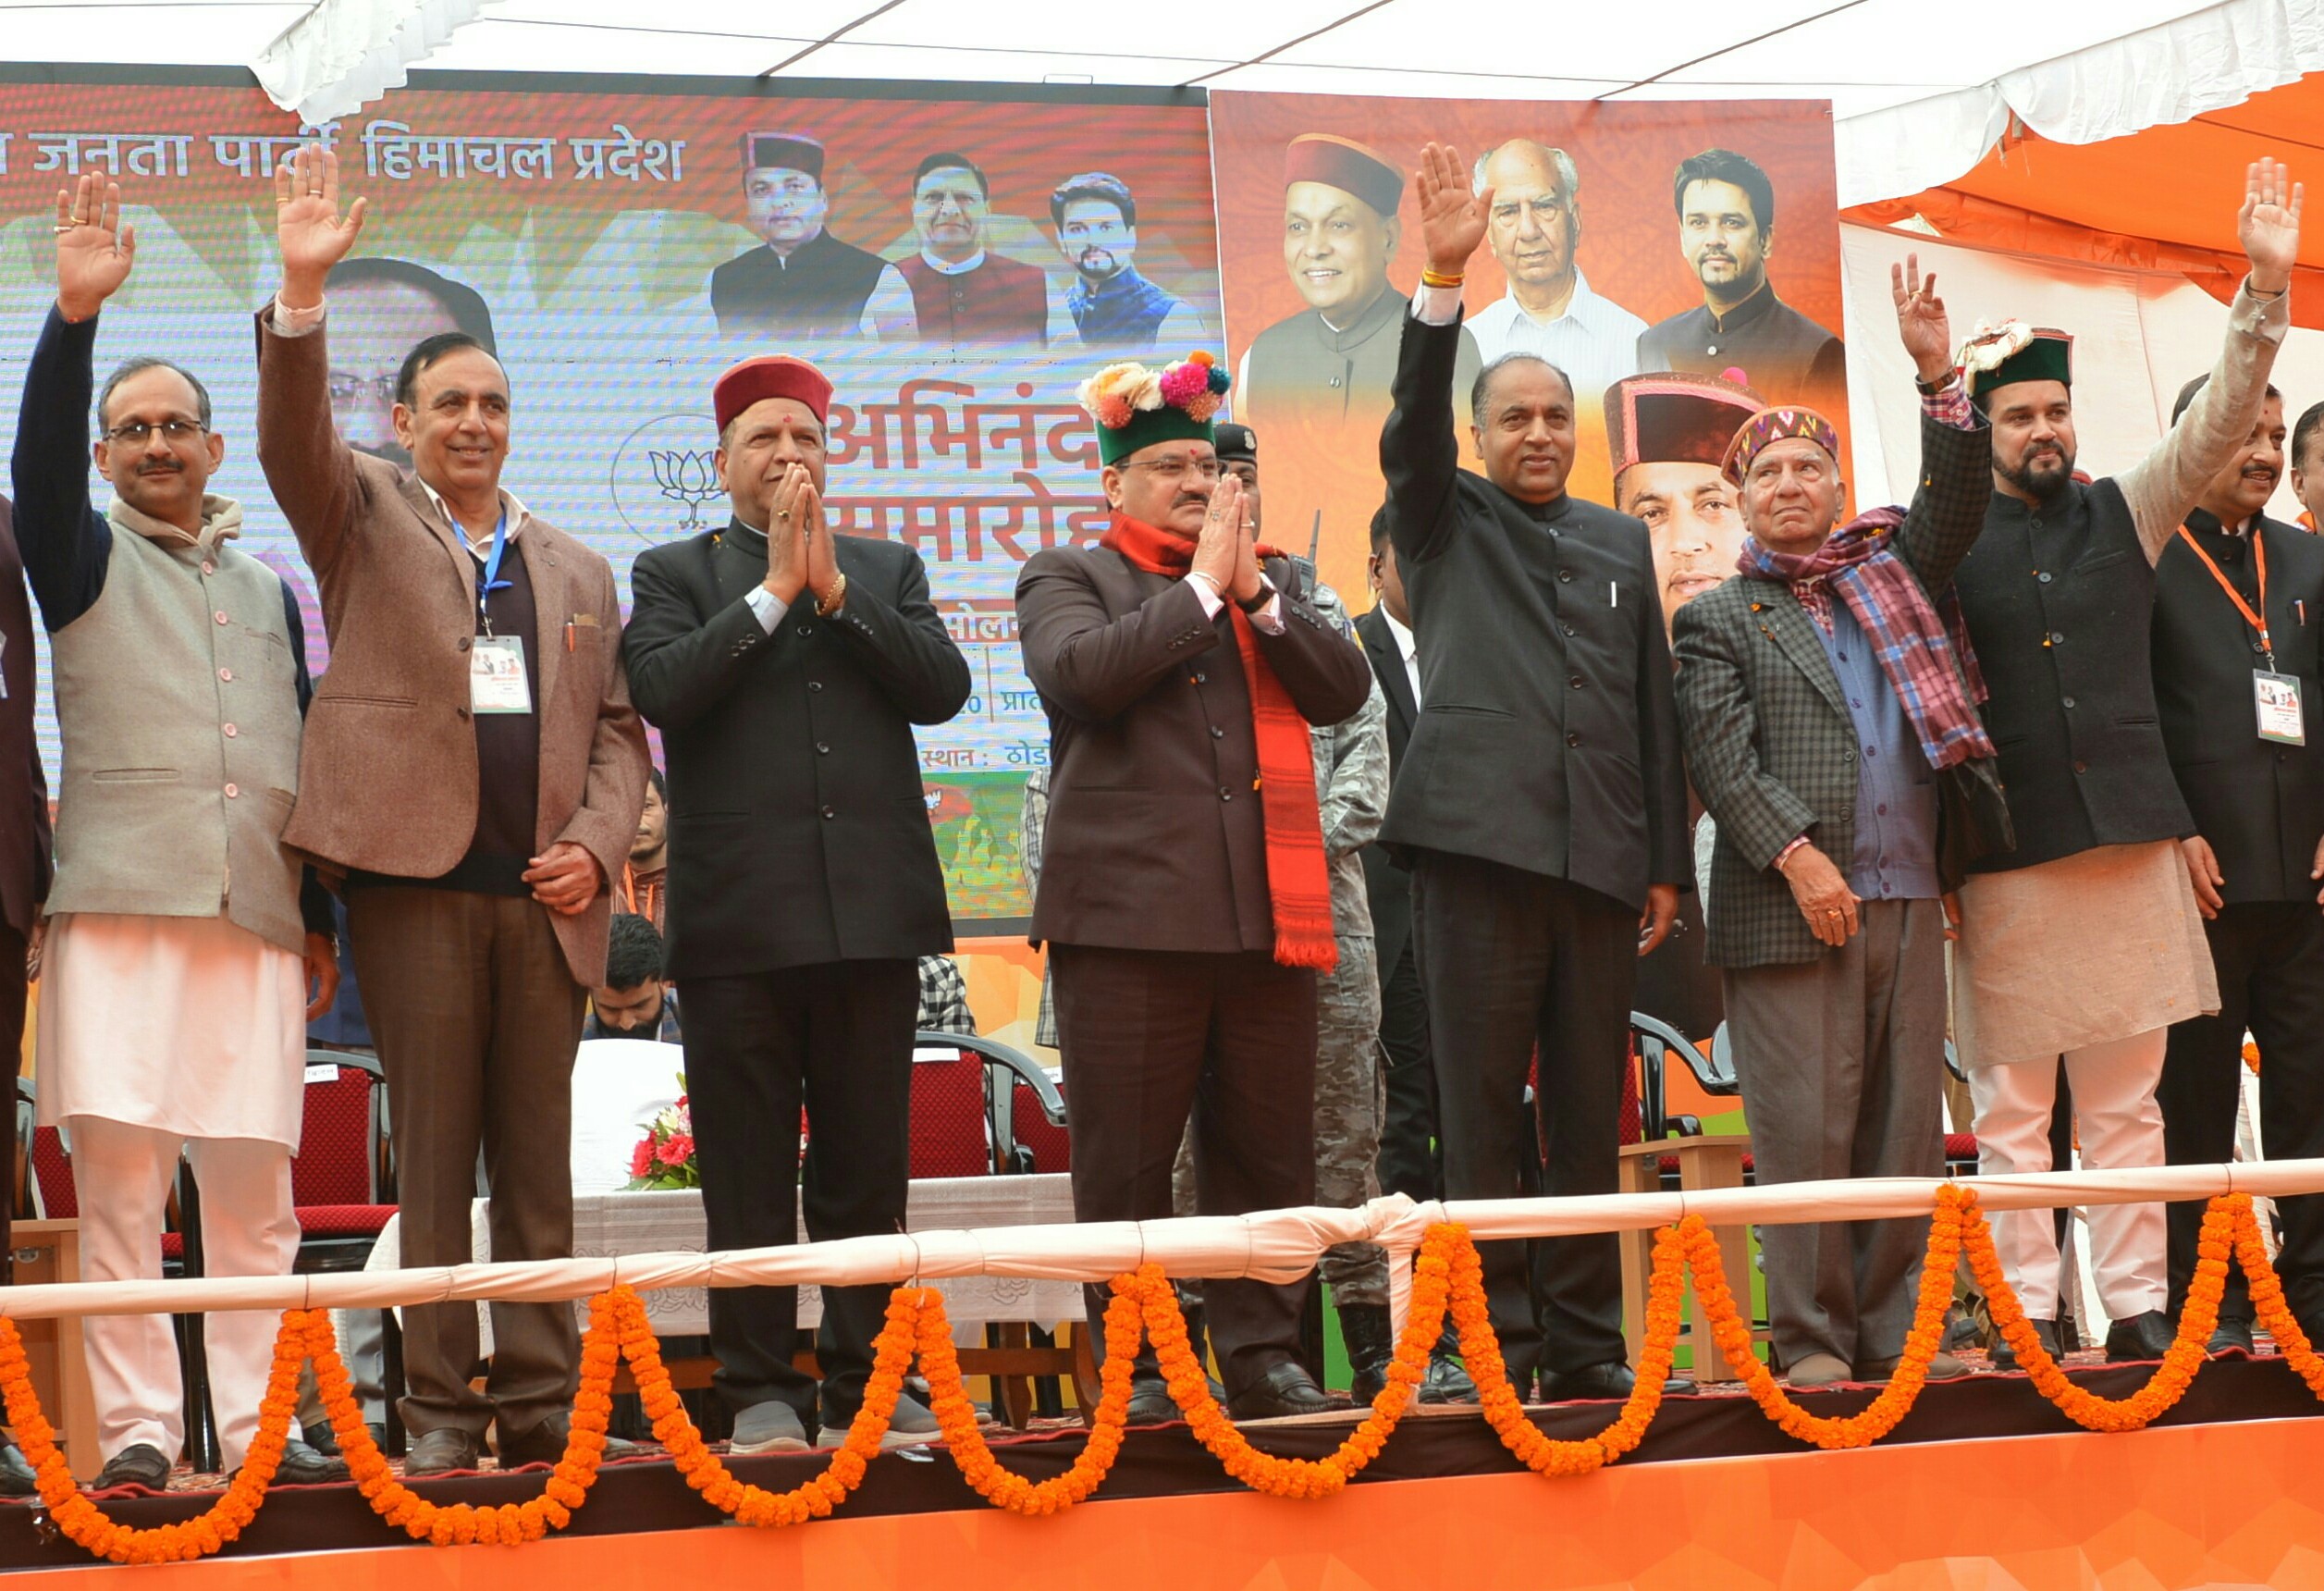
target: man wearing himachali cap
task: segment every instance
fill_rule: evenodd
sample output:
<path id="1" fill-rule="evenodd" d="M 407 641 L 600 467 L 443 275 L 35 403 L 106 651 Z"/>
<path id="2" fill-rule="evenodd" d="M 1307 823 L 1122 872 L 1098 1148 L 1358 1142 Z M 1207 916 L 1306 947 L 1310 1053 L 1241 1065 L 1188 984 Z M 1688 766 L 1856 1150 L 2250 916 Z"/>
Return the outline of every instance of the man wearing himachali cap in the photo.
<path id="1" fill-rule="evenodd" d="M 1949 591 L 1952 571 L 1984 526 L 1991 444 L 1954 370 L 1944 305 L 1911 260 L 1892 272 L 1900 327 L 1923 383 L 1922 482 L 1910 510 L 1879 509 L 1835 529 L 1845 498 L 1834 426 L 1805 407 L 1763 409 L 1734 433 L 1723 464 L 1749 527 L 1734 578 L 1685 605 L 1673 619 L 1678 702 L 1692 779 L 1716 824 L 1707 954 L 1724 971 L 1725 1004 L 1762 1182 L 1940 1174 L 1945 980 L 1939 781 L 1991 778 L 1993 749 L 1975 711 L 1976 676 Z M 1905 1350 L 1927 1227 L 1924 1219 L 1763 1227 L 1773 1350 L 1795 1387 L 1887 1379 Z M 1964 1373 L 1961 1363 L 1940 1353 L 1928 1367 L 1935 1378 Z"/>
<path id="2" fill-rule="evenodd" d="M 1073 1106 L 1075 1214 L 1085 1222 L 1170 1216 L 1173 1163 L 1192 1113 L 1198 1210 L 1222 1215 L 1312 1202 L 1318 972 L 1337 963 L 1333 906 L 1311 754 L 1310 727 L 1344 722 L 1366 706 L 1372 676 L 1362 650 L 1315 611 L 1290 561 L 1256 543 L 1241 480 L 1221 475 L 1212 425 L 1226 376 L 1202 354 L 1159 371 L 1118 363 L 1082 385 L 1081 399 L 1095 419 L 1112 520 L 1098 547 L 1043 549 L 1026 563 L 1015 591 L 1025 664 L 1051 723 L 1051 790 L 1031 935 L 1049 945 L 1066 1091 Z M 1236 1418 L 1320 1412 L 1325 1400 L 1297 1358 L 1304 1286 L 1216 1278 L 1205 1286 L 1209 1331 Z M 1133 1422 L 1172 1419 L 1174 1406 L 1149 1351 L 1134 1371 Z M 1092 1327 L 1102 1319 L 1103 1289 L 1091 1291 Z"/>
<path id="3" fill-rule="evenodd" d="M 818 340 L 912 341 L 918 330 L 910 289 L 896 267 L 874 253 L 836 239 L 825 228 L 830 200 L 824 185 L 826 150 L 821 142 L 803 132 L 760 131 L 743 135 L 744 187 L 750 224 L 764 244 L 715 268 L 709 291 L 721 333 L 732 336 L 772 331 Z"/>
<path id="4" fill-rule="evenodd" d="M 1758 394 L 1736 380 L 1685 372 L 1654 372 L 1622 377 L 1606 389 L 1603 401 L 1617 511 L 1639 519 L 1647 530 L 1666 629 L 1678 609 L 1734 576 L 1745 536 L 1737 488 L 1721 471 L 1727 450 L 1740 424 L 1765 406 Z M 1681 896 L 1671 937 L 1639 964 L 1635 1008 L 1674 1025 L 1691 1039 L 1713 1034 L 1724 1017 L 1718 968 L 1705 961 L 1703 931 L 1708 911 L 1709 845 L 1716 822 L 1704 822 L 1699 795 L 1690 792 L 1698 889 Z"/>
<path id="5" fill-rule="evenodd" d="M 1312 132 L 1295 139 L 1285 151 L 1285 264 L 1308 309 L 1262 331 L 1245 354 L 1235 412 L 1259 427 L 1271 431 L 1297 422 L 1346 421 L 1368 449 L 1388 409 L 1407 294 L 1394 286 L 1388 274 L 1402 235 L 1398 209 L 1404 184 L 1403 175 L 1369 147 L 1334 135 Z M 1474 339 L 1461 329 L 1451 385 L 1463 409 L 1481 362 Z"/>
<path id="6" fill-rule="evenodd" d="M 901 1230 L 905 1213 L 910 1077 L 919 989 L 916 957 L 952 950 L 951 926 L 912 728 L 950 721 L 969 695 L 969 669 L 934 609 L 920 556 L 905 544 L 833 535 L 822 509 L 830 381 L 806 362 L 778 355 L 746 360 L 721 375 L 714 392 L 719 468 L 734 510 L 728 526 L 643 553 L 633 567 L 633 610 L 622 644 L 638 708 L 664 734 L 670 811 L 667 973 L 684 988 L 686 1074 L 710 1246 L 724 1251 L 793 1243 L 801 1192 L 809 1238 L 821 1240 Z M 795 1289 L 716 1289 L 709 1302 L 717 1388 L 736 1413 L 734 1449 L 744 1453 L 805 1449 L 807 1421 L 819 1418 L 821 1445 L 838 1446 L 862 1403 L 889 1289 L 826 1287 L 817 1347 L 822 1387 L 794 1369 Z M 934 1417 L 906 1395 L 890 1424 L 890 1445 L 929 1439 Z M 802 1178 L 793 1175 L 803 1103 L 812 1138 Z"/>
<path id="7" fill-rule="evenodd" d="M 1992 421 L 1994 488 L 1982 537 L 1956 573 L 1960 599 L 1990 694 L 1982 716 L 1997 747 L 2017 846 L 1974 863 L 1963 888 L 1954 986 L 1956 1039 L 1969 1075 L 1983 1171 L 2047 1171 L 2060 1055 L 2064 1056 L 2084 1166 L 2110 1168 L 2162 1165 L 2166 1148 L 2157 1092 L 2170 1024 L 2219 1008 L 2214 971 L 2187 867 L 2175 842 L 2195 832 L 2160 732 L 2148 654 L 2156 562 L 2214 476 L 2250 436 L 2289 317 L 2287 295 L 2298 242 L 2299 193 L 2278 163 L 2252 166 L 2237 225 L 2251 270 L 2231 306 L 2219 363 L 2180 422 L 2132 469 L 2088 484 L 2076 479 L 2069 338 L 2011 323 L 1964 350 L 1975 397 Z M 2154 1360 L 2170 1345 L 2163 1207 L 2117 1204 L 2093 1208 L 2088 1224 L 2109 1358 Z M 1992 1218 L 2005 1274 L 2040 1331 L 2055 1335 L 2060 1256 L 2049 1211 L 2036 1210 Z"/>

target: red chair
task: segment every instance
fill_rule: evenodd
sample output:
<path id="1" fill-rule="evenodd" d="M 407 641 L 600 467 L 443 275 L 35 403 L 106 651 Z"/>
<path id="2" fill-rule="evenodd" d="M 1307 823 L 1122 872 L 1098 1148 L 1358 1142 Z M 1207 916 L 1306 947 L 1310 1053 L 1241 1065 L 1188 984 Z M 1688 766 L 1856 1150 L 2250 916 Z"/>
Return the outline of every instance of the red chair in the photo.
<path id="1" fill-rule="evenodd" d="M 915 1062 L 912 1100 L 912 1176 L 916 1177 L 1020 1174 L 1036 1170 L 1035 1155 L 1019 1141 L 1018 1124 L 1027 1112 L 1018 1102 L 1029 1098 L 1036 1129 L 1060 1159 L 1053 1166 L 1042 1159 L 1038 1170 L 1063 1170 L 1064 1099 L 1043 1067 L 1013 1047 L 978 1035 L 922 1030 L 915 1036 L 917 1049 L 956 1051 L 957 1060 Z"/>
<path id="2" fill-rule="evenodd" d="M 1038 1062 L 1009 1046 L 979 1036 L 923 1030 L 916 1035 L 916 1048 L 953 1052 L 954 1059 L 914 1062 L 911 1104 L 911 1173 L 914 1178 L 1048 1172 L 1064 1169 L 1064 1103 L 1056 1086 Z M 986 1328 L 986 1347 L 960 1350 L 963 1372 L 991 1377 L 997 1412 L 1012 1425 L 1022 1430 L 1034 1413 L 1062 1412 L 1059 1380 L 1071 1375 L 1082 1390 L 1085 1413 L 1096 1401 L 1096 1368 L 1089 1346 L 1076 1323 L 1070 1347 L 1033 1340 L 1033 1328 L 1023 1323 L 991 1323 Z M 1020 1141 L 1020 1131 L 1037 1134 L 1040 1148 Z"/>
<path id="3" fill-rule="evenodd" d="M 297 1269 L 302 1272 L 361 1269 L 396 1205 L 378 1202 L 382 1186 L 390 1175 L 385 1154 L 384 1071 L 375 1056 L 354 1053 L 311 1051 L 307 1056 L 301 1150 L 292 1161 L 292 1195 L 302 1233 Z"/>
<path id="4" fill-rule="evenodd" d="M 931 1060 L 916 1056 L 911 1072 L 909 1149 L 909 1174 L 915 1180 L 993 1175 L 995 1165 L 986 1096 L 984 1062 L 947 1042 L 950 1059 Z"/>

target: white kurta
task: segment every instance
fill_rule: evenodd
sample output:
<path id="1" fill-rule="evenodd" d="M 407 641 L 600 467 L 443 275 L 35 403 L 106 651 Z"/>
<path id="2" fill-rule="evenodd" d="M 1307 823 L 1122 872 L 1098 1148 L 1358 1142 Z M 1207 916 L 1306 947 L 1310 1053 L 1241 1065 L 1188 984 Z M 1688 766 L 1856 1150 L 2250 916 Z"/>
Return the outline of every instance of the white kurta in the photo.
<path id="1" fill-rule="evenodd" d="M 55 1126 L 75 1116 L 92 1116 L 191 1138 L 259 1139 L 298 1148 L 302 1114 L 306 980 L 303 959 L 219 917 L 205 919 L 76 912 L 51 919 L 45 953 L 35 1057 L 39 1122 Z"/>
<path id="2" fill-rule="evenodd" d="M 1965 1067 L 2049 1061 L 2067 1052 L 2131 1037 L 2220 1009 L 2208 944 L 2184 863 L 2175 842 L 2101 846 L 2028 868 L 1969 876 L 1961 892 L 1962 922 L 1954 959 L 1953 1015 L 1958 1051 Z"/>

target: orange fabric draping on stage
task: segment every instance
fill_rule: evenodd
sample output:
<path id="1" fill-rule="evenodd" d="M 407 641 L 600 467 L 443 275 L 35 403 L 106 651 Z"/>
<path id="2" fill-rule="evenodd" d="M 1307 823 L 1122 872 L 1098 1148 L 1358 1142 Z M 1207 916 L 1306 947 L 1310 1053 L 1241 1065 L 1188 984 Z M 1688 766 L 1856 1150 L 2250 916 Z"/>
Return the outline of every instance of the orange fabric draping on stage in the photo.
<path id="1" fill-rule="evenodd" d="M 1949 240 L 2086 263 L 2183 273 L 2222 302 L 2230 300 L 2245 268 L 2235 233 L 2235 203 L 2246 164 L 2266 154 L 2281 160 L 2324 203 L 2324 169 L 2319 169 L 2315 130 L 2324 127 L 2324 75 L 2313 75 L 2229 108 L 2091 145 L 2058 144 L 2019 129 L 1971 171 L 1940 188 L 1843 210 L 1842 219 L 1886 227 L 1920 216 Z M 2295 325 L 2324 330 L 2324 227 L 2307 227 L 2292 294 Z"/>

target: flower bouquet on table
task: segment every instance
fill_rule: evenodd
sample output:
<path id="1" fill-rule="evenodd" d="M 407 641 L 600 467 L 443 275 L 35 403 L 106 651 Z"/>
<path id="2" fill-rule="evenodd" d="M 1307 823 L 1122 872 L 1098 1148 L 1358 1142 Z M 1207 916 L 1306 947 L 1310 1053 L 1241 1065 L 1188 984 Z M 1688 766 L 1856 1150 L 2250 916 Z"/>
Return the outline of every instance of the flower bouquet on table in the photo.
<path id="1" fill-rule="evenodd" d="M 674 1104 L 658 1112 L 646 1126 L 644 1135 L 633 1150 L 627 1190 L 668 1190 L 699 1188 L 701 1181 L 683 1075 L 678 1075 L 681 1092 Z"/>

